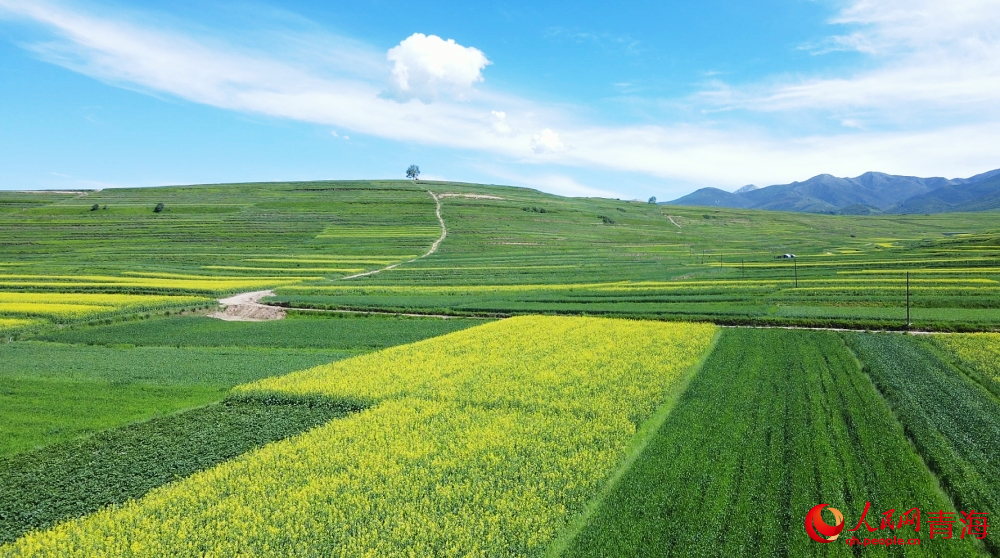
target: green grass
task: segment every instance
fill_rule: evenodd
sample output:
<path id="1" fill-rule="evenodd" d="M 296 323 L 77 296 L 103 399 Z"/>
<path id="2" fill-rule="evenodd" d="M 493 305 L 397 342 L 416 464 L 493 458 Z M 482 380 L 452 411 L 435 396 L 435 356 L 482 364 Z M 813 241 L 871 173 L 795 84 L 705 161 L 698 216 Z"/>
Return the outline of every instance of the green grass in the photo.
<path id="1" fill-rule="evenodd" d="M 314 405 L 292 402 L 273 404 L 243 398 L 216 404 L 182 413 L 161 417 L 50 446 L 45 449 L 0 459 L 0 544 L 12 541 L 28 531 L 46 528 L 59 521 L 81 516 L 106 506 L 137 498 L 160 485 L 190 475 L 270 442 L 285 438 L 344 415 L 356 409 L 329 404 Z"/>
<path id="2" fill-rule="evenodd" d="M 212 347 L 304 348 L 353 351 L 374 350 L 412 342 L 482 324 L 484 320 L 457 319 L 447 320 L 384 316 L 330 315 L 298 316 L 293 314 L 284 320 L 252 323 L 244 322 L 229 322 L 197 316 L 132 321 L 97 327 L 78 327 L 45 334 L 37 339 L 65 343 L 103 345 Z"/>
<path id="3" fill-rule="evenodd" d="M 26 341 L 0 345 L 0 357 L 6 364 L 0 372 L 0 378 L 70 381 L 91 381 L 117 385 L 139 384 L 185 386 L 193 385 L 224 388 L 267 376 L 278 375 L 355 355 L 361 352 L 356 350 L 310 350 L 294 349 L 183 347 L 78 346 L 56 343 Z"/>
<path id="4" fill-rule="evenodd" d="M 0 346 L 0 415 L 0 457 L 105 429 L 222 400 L 231 386 L 255 379 L 285 373 L 352 356 L 355 352 L 335 351 L 203 349 L 163 347 L 109 348 L 33 342 L 17 342 Z"/>
<path id="5" fill-rule="evenodd" d="M 668 418 L 562 555 L 567 556 L 772 556 L 853 555 L 853 551 L 842 542 L 852 534 L 845 532 L 836 543 L 823 545 L 810 541 L 803 528 L 803 519 L 811 507 L 824 502 L 842 511 L 848 528 L 855 527 L 866 501 L 870 501 L 869 524 L 888 508 L 953 509 L 910 444 L 889 409 L 837 334 L 824 332 L 730 329 L 723 336 Z M 921 547 L 907 547 L 907 555 L 963 556 L 977 553 L 977 546 L 957 541 L 930 541 L 923 526 Z"/>
<path id="6" fill-rule="evenodd" d="M 201 386 L 118 385 L 105 382 L 90 382 L 35 380 L 19 378 L 2 378 L 0 382 L 0 457 L 15 454 L 101 430 L 217 401 L 225 395 L 225 389 Z"/>
<path id="7" fill-rule="evenodd" d="M 1000 403 L 995 396 L 956 369 L 924 344 L 928 341 L 907 336 L 879 334 L 845 334 L 851 346 L 865 364 L 865 369 L 889 403 L 926 463 L 936 474 L 958 508 L 967 511 L 971 509 L 993 513 L 1000 508 L 1000 461 L 997 457 L 1000 446 Z M 1000 545 L 995 536 L 984 539 L 994 555 L 1000 555 Z"/>
<path id="8" fill-rule="evenodd" d="M 41 336 L 49 341 L 22 341 L 0 345 L 0 449 L 0 457 L 116 426 L 218 401 L 235 385 L 307 368 L 394 345 L 408 343 L 481 324 L 483 320 L 348 316 L 300 316 L 273 322 L 227 322 L 196 316 L 136 320 L 100 326 L 78 326 Z"/>

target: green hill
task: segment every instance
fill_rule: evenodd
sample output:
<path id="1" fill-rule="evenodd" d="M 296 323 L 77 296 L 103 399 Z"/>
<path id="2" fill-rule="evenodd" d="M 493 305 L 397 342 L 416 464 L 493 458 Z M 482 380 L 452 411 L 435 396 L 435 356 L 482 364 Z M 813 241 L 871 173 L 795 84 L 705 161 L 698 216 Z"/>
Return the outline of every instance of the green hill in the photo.
<path id="1" fill-rule="evenodd" d="M 723 323 L 773 323 L 903 328 L 905 319 L 904 272 L 911 271 L 912 320 L 920 327 L 973 328 L 995 327 L 999 249 L 950 244 L 959 230 L 964 240 L 993 237 L 999 230 L 992 215 L 980 213 L 933 215 L 831 215 L 658 205 L 593 198 L 566 198 L 521 188 L 443 182 L 355 181 L 192 186 L 100 191 L 71 196 L 37 193 L 23 206 L 25 194 L 2 193 L 21 204 L 0 215 L 4 247 L 0 261 L 0 288 L 9 291 L 218 295 L 277 286 L 275 302 L 292 307 L 492 316 L 540 312 L 708 320 Z M 441 233 L 430 191 L 439 197 L 448 235 L 434 254 L 421 259 Z M 344 279 L 391 265 L 396 267 L 372 275 Z M 785 252 L 798 255 L 794 261 L 774 259 Z M 156 203 L 164 203 L 164 212 L 153 213 Z"/>

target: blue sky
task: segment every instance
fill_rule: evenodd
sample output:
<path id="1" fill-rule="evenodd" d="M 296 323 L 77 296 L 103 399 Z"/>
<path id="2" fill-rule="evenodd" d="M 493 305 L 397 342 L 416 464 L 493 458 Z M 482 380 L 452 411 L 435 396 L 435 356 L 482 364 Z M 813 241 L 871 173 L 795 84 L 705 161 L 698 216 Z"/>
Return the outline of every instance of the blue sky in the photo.
<path id="1" fill-rule="evenodd" d="M 559 194 L 669 200 L 704 185 L 727 189 L 800 180 L 822 172 L 851 177 L 870 170 L 925 176 L 967 176 L 1000 167 L 1000 6 L 995 0 L 799 0 L 671 2 L 283 2 L 0 0 L 0 189 L 89 188 L 218 182 L 401 177 L 408 164 L 418 163 L 427 178 L 528 186 Z"/>

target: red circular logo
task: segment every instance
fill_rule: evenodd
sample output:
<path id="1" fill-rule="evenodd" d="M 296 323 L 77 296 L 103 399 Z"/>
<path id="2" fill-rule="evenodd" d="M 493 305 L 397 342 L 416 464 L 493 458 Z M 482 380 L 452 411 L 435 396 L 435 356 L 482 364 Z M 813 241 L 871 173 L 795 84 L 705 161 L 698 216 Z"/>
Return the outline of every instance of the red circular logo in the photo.
<path id="1" fill-rule="evenodd" d="M 829 511 L 833 513 L 835 521 L 833 526 L 827 524 L 822 517 L 821 511 L 829 504 L 820 504 L 812 508 L 807 514 L 805 518 L 805 529 L 810 538 L 817 542 L 824 543 L 833 542 L 838 538 L 844 527 L 844 518 L 840 511 L 830 506 Z"/>

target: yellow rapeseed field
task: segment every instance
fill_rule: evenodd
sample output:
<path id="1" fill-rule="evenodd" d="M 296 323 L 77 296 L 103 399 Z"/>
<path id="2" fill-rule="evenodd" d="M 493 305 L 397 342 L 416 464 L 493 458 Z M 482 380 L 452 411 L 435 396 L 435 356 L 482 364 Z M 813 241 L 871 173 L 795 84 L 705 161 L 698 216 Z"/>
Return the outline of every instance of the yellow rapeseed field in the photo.
<path id="1" fill-rule="evenodd" d="M 39 293 L 0 292 L 0 314 L 23 316 L 77 317 L 121 310 L 149 308 L 171 304 L 186 304 L 204 302 L 204 298 L 188 296 L 134 295 L 112 294 L 58 293 Z"/>
<path id="2" fill-rule="evenodd" d="M 954 353 L 964 362 L 986 377 L 1000 383 L 1000 334 L 994 333 L 974 333 L 970 334 L 938 335 L 931 337 L 938 345 Z"/>
<path id="3" fill-rule="evenodd" d="M 124 276 L 79 276 L 0 274 L 0 287 L 17 288 L 59 288 L 67 290 L 98 287 L 125 290 L 137 288 L 160 291 L 179 291 L 213 293 L 221 293 L 268 288 L 278 286 L 296 284 L 306 280 L 317 280 L 323 277 L 248 277 L 214 276 L 151 276 L 130 275 Z"/>
<path id="4" fill-rule="evenodd" d="M 589 318 L 519 317 L 241 387 L 238 392 L 251 395 L 274 393 L 368 401 L 372 407 L 293 438 L 270 445 L 150 493 L 142 499 L 29 535 L 0 549 L 0 555 L 59 556 L 130 555 L 161 556 L 225 555 L 377 557 L 390 556 L 540 556 L 563 528 L 578 515 L 623 461 L 638 427 L 662 403 L 685 372 L 692 369 L 709 347 L 717 330 L 713 325 L 642 322 Z"/>
<path id="5" fill-rule="evenodd" d="M 31 325 L 35 323 L 40 323 L 39 320 L 24 319 L 6 318 L 0 318 L 0 331 L 10 330 Z"/>

